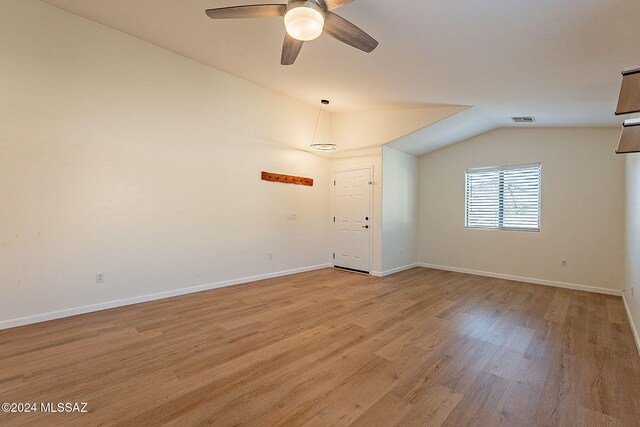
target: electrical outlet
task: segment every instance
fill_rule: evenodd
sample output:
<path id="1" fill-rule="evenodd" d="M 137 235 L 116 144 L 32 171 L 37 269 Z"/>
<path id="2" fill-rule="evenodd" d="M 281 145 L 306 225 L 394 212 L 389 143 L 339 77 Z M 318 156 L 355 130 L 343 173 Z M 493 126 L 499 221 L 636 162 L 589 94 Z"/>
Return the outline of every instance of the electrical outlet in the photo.
<path id="1" fill-rule="evenodd" d="M 96 273 L 96 283 L 99 284 L 103 284 L 104 282 L 104 273 L 98 272 L 100 273 Z"/>
<path id="2" fill-rule="evenodd" d="M 566 260 L 561 260 L 561 267 L 566 268 L 568 267 L 568 261 Z"/>
<path id="3" fill-rule="evenodd" d="M 273 260 L 273 253 L 268 253 L 268 259 L 269 261 Z"/>
<path id="4" fill-rule="evenodd" d="M 400 251 L 400 255 L 403 256 L 404 255 L 404 251 L 402 248 Z"/>

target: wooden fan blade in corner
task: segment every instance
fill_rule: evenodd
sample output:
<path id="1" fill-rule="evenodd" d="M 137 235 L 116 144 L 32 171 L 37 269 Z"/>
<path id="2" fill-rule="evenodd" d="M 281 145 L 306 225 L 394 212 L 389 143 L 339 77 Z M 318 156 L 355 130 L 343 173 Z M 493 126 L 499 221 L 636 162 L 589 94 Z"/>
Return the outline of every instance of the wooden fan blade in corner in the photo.
<path id="1" fill-rule="evenodd" d="M 246 18 L 277 17 L 285 16 L 286 8 L 286 4 L 264 4 L 262 5 L 251 5 L 227 7 L 221 8 L 209 9 L 204 12 L 212 19 L 223 19 Z"/>
<path id="2" fill-rule="evenodd" d="M 352 2 L 354 0 L 324 0 L 325 3 L 327 7 L 327 10 L 331 11 L 346 5 Z"/>
<path id="3" fill-rule="evenodd" d="M 372 51 L 378 46 L 378 42 L 361 29 L 345 19 L 331 12 L 327 12 L 325 18 L 324 31 L 336 39 L 356 48 L 368 53 Z"/>
<path id="4" fill-rule="evenodd" d="M 293 38 L 286 32 L 282 50 L 281 61 L 281 65 L 291 65 L 295 62 L 304 42 Z"/>

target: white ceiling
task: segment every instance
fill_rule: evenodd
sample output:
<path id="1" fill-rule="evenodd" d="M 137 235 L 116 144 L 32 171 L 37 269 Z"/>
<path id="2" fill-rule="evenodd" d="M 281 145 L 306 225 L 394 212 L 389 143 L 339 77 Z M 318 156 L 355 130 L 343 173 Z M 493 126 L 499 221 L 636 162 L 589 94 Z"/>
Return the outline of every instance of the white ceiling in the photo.
<path id="1" fill-rule="evenodd" d="M 510 116 L 536 116 L 536 126 L 618 126 L 622 120 L 613 116 L 623 68 L 640 63 L 640 0 L 434 0 L 416 1 L 358 0 L 336 11 L 378 39 L 381 45 L 371 54 L 360 52 L 325 35 L 305 45 L 295 65 L 286 68 L 279 64 L 284 28 L 281 18 L 213 21 L 204 14 L 205 9 L 239 4 L 275 2 L 244 0 L 45 0 L 49 3 L 230 73 L 315 105 L 323 98 L 332 99 L 332 111 L 359 111 L 404 108 L 421 108 L 426 104 L 470 105 L 474 108 L 437 123 L 435 130 L 425 129 L 396 144 L 399 148 L 419 155 L 480 132 L 503 126 L 512 126 Z"/>
<path id="2" fill-rule="evenodd" d="M 427 153 L 490 131 L 498 127 L 493 119 L 489 114 L 478 107 L 472 107 L 442 119 L 405 136 L 388 143 L 389 146 L 413 155 L 419 156 Z"/>

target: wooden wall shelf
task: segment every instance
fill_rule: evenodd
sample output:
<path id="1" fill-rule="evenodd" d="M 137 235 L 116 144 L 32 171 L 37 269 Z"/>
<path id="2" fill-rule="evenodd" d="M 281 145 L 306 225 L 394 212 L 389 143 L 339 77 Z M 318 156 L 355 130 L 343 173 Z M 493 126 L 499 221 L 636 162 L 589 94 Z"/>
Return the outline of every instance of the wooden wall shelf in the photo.
<path id="1" fill-rule="evenodd" d="M 279 174 L 268 172 L 262 171 L 262 180 L 266 181 L 283 183 L 290 184 L 309 186 L 314 186 L 314 180 L 310 178 Z"/>

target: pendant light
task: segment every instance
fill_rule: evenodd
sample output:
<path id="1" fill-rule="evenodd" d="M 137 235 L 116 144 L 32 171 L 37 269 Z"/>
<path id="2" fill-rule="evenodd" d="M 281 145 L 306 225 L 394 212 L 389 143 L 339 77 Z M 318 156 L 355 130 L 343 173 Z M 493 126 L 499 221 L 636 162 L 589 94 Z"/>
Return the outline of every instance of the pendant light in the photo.
<path id="1" fill-rule="evenodd" d="M 640 113 L 640 66 L 625 68 L 622 72 L 623 78 L 617 109 L 615 113 L 617 115 Z M 640 153 L 640 118 L 636 118 L 624 121 L 622 134 L 616 152 L 617 154 Z"/>
<path id="2" fill-rule="evenodd" d="M 619 154 L 636 153 L 640 152 L 640 118 L 635 119 L 630 119 L 625 121 L 623 125 L 623 130 L 616 153 Z"/>
<path id="3" fill-rule="evenodd" d="M 320 110 L 316 124 L 312 141 L 310 148 L 317 151 L 328 152 L 335 152 L 337 149 L 337 145 L 331 141 L 333 141 L 333 128 L 330 114 L 328 110 L 329 100 L 322 100 Z"/>
<path id="4" fill-rule="evenodd" d="M 617 109 L 615 113 L 617 115 L 621 115 L 635 113 L 640 113 L 640 66 L 625 68 L 622 73 L 623 77 L 623 80 L 618 103 Z"/>

